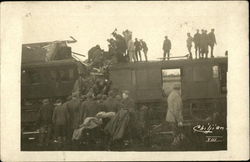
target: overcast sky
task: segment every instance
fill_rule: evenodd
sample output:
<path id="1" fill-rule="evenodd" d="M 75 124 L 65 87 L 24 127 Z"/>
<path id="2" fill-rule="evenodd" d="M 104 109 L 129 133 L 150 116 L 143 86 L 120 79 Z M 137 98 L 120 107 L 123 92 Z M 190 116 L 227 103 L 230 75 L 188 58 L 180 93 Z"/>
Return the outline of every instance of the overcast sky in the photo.
<path id="1" fill-rule="evenodd" d="M 186 41 L 188 31 L 193 35 L 197 29 L 206 29 L 209 31 L 214 27 L 218 45 L 215 48 L 214 52 L 216 56 L 223 56 L 227 49 L 229 53 L 233 50 L 231 45 L 235 42 L 233 38 L 235 30 L 241 30 L 240 25 L 235 22 L 239 16 L 240 8 L 236 6 L 241 3 L 233 2 L 175 2 L 171 1 L 169 2 L 80 2 L 48 2 L 44 3 L 40 2 L 30 3 L 28 2 L 26 6 L 26 15 L 23 19 L 23 43 L 27 43 L 49 41 L 68 39 L 71 35 L 79 41 L 74 44 L 70 44 L 72 51 L 85 54 L 93 45 L 100 44 L 101 48 L 107 49 L 108 44 L 106 40 L 111 37 L 111 33 L 116 27 L 119 33 L 127 29 L 133 31 L 133 38 L 141 38 L 145 40 L 148 45 L 149 49 L 148 55 L 149 59 L 156 59 L 162 57 L 162 43 L 166 34 L 172 42 L 172 56 L 182 56 L 187 54 Z"/>

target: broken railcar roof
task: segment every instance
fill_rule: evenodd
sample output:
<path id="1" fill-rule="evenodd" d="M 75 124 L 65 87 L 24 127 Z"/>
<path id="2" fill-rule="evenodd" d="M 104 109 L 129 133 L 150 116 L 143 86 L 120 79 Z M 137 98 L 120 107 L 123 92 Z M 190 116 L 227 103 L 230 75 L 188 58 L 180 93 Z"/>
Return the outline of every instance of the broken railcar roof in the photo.
<path id="1" fill-rule="evenodd" d="M 50 66 L 58 67 L 68 65 L 76 65 L 76 60 L 72 59 L 65 59 L 63 60 L 58 60 L 46 62 L 41 62 L 37 63 L 39 62 L 27 63 L 22 63 L 21 67 L 24 68 L 32 68 L 47 67 L 52 67 Z"/>

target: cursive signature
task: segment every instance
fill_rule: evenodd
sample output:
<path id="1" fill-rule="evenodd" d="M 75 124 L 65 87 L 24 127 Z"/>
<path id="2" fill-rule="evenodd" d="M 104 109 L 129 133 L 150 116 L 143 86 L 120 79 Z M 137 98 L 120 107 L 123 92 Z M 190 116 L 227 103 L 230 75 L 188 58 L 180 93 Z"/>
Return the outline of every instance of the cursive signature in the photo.
<path id="1" fill-rule="evenodd" d="M 214 129 L 215 130 L 223 131 L 225 128 L 216 124 L 212 124 L 208 123 L 207 125 L 199 124 L 193 127 L 193 131 L 196 132 L 200 132 L 205 134 L 212 133 L 213 133 Z"/>

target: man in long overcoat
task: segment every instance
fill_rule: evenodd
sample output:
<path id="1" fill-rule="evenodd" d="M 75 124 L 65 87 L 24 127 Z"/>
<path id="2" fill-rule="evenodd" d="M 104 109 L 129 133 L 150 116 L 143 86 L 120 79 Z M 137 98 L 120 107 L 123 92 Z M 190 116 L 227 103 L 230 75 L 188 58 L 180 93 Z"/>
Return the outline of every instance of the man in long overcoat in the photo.
<path id="1" fill-rule="evenodd" d="M 174 142 L 172 143 L 175 143 L 178 131 L 178 127 L 181 126 L 182 126 L 183 118 L 182 113 L 183 103 L 182 105 L 182 100 L 180 92 L 180 85 L 176 84 L 175 84 L 173 88 L 173 89 L 169 95 L 167 100 L 168 104 L 168 108 L 166 118 L 166 120 L 170 125 L 172 129 L 174 138 Z"/>

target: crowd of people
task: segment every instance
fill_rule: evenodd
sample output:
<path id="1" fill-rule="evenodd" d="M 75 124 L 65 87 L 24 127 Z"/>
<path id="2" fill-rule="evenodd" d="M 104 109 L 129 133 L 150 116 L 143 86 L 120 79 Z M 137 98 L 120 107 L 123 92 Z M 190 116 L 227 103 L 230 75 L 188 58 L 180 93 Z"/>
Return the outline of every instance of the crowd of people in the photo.
<path id="1" fill-rule="evenodd" d="M 88 52 L 88 61 L 93 63 L 95 65 L 99 66 L 104 64 L 108 60 L 113 63 L 118 62 L 135 62 L 142 61 L 142 51 L 144 55 L 145 61 L 148 61 L 147 52 L 148 54 L 148 48 L 146 42 L 142 39 L 135 38 L 134 41 L 132 37 L 132 32 L 128 30 L 122 31 L 122 35 L 117 33 L 117 28 L 112 33 L 113 38 L 107 39 L 108 45 L 108 51 L 104 51 L 99 45 L 92 47 Z M 217 44 L 214 29 L 211 29 L 211 32 L 207 33 L 207 30 L 202 29 L 201 32 L 197 29 L 197 32 L 192 37 L 190 33 L 187 33 L 187 38 L 186 43 L 188 51 L 189 58 L 193 60 L 193 55 L 192 48 L 194 43 L 195 54 L 195 58 L 208 58 L 209 48 L 210 48 L 211 59 L 214 57 L 213 50 L 214 52 L 214 46 Z M 171 40 L 166 35 L 164 40 L 162 50 L 163 48 L 163 60 L 170 59 L 171 44 Z"/>
<path id="2" fill-rule="evenodd" d="M 103 51 L 105 50 L 101 49 L 100 45 L 97 45 L 91 48 L 88 52 L 88 63 L 92 63 L 94 67 L 95 66 L 99 66 L 98 67 L 104 64 L 108 61 L 113 63 L 120 62 L 135 62 L 142 61 L 142 55 L 141 53 L 143 52 L 145 59 L 145 61 L 148 61 L 147 52 L 148 52 L 148 48 L 146 42 L 142 39 L 135 38 L 135 40 L 133 40 L 132 36 L 132 32 L 128 30 L 123 31 L 122 34 L 117 33 L 117 29 L 115 29 L 112 33 L 112 38 L 108 39 L 107 38 L 108 46 L 108 51 Z"/>
<path id="3" fill-rule="evenodd" d="M 201 34 L 197 28 L 197 32 L 194 34 L 193 38 L 190 33 L 187 33 L 187 38 L 186 42 L 187 48 L 189 53 L 188 54 L 190 59 L 193 59 L 192 46 L 194 42 L 195 56 L 195 58 L 208 58 L 209 48 L 210 46 L 210 50 L 211 58 L 215 57 L 214 56 L 213 52 L 214 50 L 214 46 L 217 44 L 215 35 L 214 31 L 216 30 L 212 29 L 211 28 L 211 32 L 207 33 L 207 30 L 202 29 L 201 32 Z M 170 58 L 171 42 L 166 35 L 165 38 L 163 45 L 163 60 L 165 60 L 167 55 L 167 59 L 169 60 Z"/>
<path id="4" fill-rule="evenodd" d="M 216 30 L 212 29 L 211 28 L 211 32 L 207 33 L 207 30 L 202 29 L 201 32 L 201 34 L 197 28 L 197 32 L 194 34 L 193 38 L 190 33 L 187 33 L 187 38 L 188 36 L 186 43 L 187 41 L 187 47 L 189 52 L 189 56 L 191 59 L 193 58 L 192 53 L 192 42 L 194 43 L 195 51 L 195 58 L 208 58 L 209 49 L 210 47 L 210 57 L 212 58 L 214 57 L 213 53 L 214 49 L 214 46 L 217 44 L 215 35 L 214 31 Z"/>
<path id="5" fill-rule="evenodd" d="M 90 91 L 87 95 L 79 95 L 79 93 L 74 93 L 63 102 L 61 99 L 57 99 L 53 105 L 48 99 L 44 99 L 40 108 L 37 122 L 40 134 L 39 141 L 39 146 L 48 146 L 52 142 L 62 144 L 69 144 L 73 145 L 77 143 L 79 144 L 84 137 L 86 131 L 96 128 L 101 129 L 103 133 L 102 136 L 103 141 L 107 147 L 107 149 L 116 143 L 130 142 L 133 140 L 139 140 L 143 135 L 135 134 L 144 126 L 135 126 L 136 123 L 143 123 L 139 122 L 138 113 L 139 110 L 136 109 L 134 101 L 130 98 L 129 91 L 126 90 L 121 92 L 114 90 L 109 90 L 108 95 L 102 94 L 104 95 L 99 94 L 96 96 Z M 90 136 L 94 136 L 97 134 L 90 134 Z M 89 140 L 94 143 L 96 140 Z"/>

